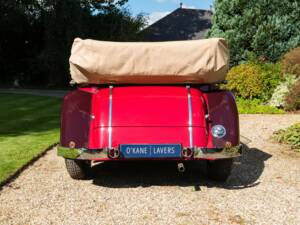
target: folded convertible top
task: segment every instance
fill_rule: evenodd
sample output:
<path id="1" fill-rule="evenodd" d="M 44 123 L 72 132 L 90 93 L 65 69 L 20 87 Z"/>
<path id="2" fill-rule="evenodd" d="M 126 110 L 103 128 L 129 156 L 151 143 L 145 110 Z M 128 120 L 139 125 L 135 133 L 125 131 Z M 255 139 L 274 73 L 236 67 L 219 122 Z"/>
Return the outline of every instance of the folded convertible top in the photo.
<path id="1" fill-rule="evenodd" d="M 89 40 L 84 40 L 76 38 L 73 43 L 70 60 L 70 70 L 73 81 L 79 84 L 85 83 L 96 84 L 169 84 L 192 83 L 212 83 L 224 80 L 228 70 L 229 54 L 228 48 L 225 40 L 216 38 L 211 39 L 184 41 L 160 42 L 113 42 Z"/>

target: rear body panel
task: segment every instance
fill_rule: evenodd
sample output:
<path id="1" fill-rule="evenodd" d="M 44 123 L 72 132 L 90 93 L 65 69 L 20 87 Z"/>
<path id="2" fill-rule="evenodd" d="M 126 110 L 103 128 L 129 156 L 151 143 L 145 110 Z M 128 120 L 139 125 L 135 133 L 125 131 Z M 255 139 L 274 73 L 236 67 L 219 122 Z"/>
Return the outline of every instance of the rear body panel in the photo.
<path id="1" fill-rule="evenodd" d="M 104 150 L 110 147 L 109 139 L 111 142 L 111 147 L 117 149 L 120 145 L 133 144 L 179 144 L 184 148 L 223 148 L 229 143 L 233 146 L 239 145 L 239 134 L 238 115 L 233 95 L 229 92 L 223 91 L 204 92 L 198 87 L 187 88 L 186 86 L 118 86 L 111 89 L 108 87 L 94 87 L 80 88 L 72 92 L 65 96 L 62 109 L 61 138 L 60 145 L 66 148 L 70 147 L 78 149 L 99 150 Z M 227 133 L 225 137 L 220 139 L 213 138 L 211 134 L 211 127 L 217 124 L 221 124 L 226 127 Z M 93 160 L 109 160 L 109 157 L 96 156 Z M 188 98 L 190 92 L 190 107 Z M 109 133 L 111 129 L 111 140 Z"/>
<path id="2" fill-rule="evenodd" d="M 136 86 L 132 87 L 117 87 L 113 88 L 112 101 L 112 147 L 117 147 L 121 144 L 128 144 L 132 143 L 139 144 L 152 144 L 175 143 L 181 144 L 184 146 L 189 146 L 189 129 L 188 125 L 189 117 L 188 110 L 187 91 L 185 87 L 171 87 Z M 88 148 L 94 149 L 97 148 L 104 148 L 108 147 L 109 112 L 108 102 L 109 96 L 109 89 L 100 89 L 93 99 L 92 111 L 95 118 L 91 124 L 91 134 Z M 193 98 L 193 105 L 199 109 L 194 111 L 193 115 L 194 133 L 194 137 L 199 136 L 206 137 L 205 132 L 205 125 L 203 108 L 200 100 L 201 94 L 199 90 L 195 90 Z M 206 138 L 197 139 L 195 144 L 199 146 L 205 146 L 207 141 Z"/>

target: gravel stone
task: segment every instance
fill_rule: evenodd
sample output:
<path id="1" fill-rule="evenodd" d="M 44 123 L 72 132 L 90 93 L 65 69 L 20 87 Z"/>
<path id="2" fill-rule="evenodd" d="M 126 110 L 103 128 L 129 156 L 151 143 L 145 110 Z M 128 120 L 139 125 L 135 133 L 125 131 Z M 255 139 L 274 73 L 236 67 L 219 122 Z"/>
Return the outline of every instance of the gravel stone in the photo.
<path id="1" fill-rule="evenodd" d="M 92 167 L 96 174 L 92 180 L 73 180 L 68 175 L 62 158 L 56 156 L 55 149 L 51 150 L 28 168 L 21 173 L 15 180 L 3 187 L 0 193 L 0 224 L 37 224 L 41 225 L 58 224 L 157 224 L 277 224 L 300 225 L 300 157 L 284 145 L 279 145 L 270 139 L 272 132 L 278 129 L 287 127 L 300 121 L 300 115 L 294 114 L 286 115 L 240 115 L 241 135 L 251 140 L 240 159 L 235 161 L 233 172 L 226 183 L 220 183 L 208 180 L 206 176 L 205 166 L 203 162 L 186 164 L 187 172 L 183 174 L 178 174 L 176 163 L 172 162 L 137 162 L 101 163 Z"/>

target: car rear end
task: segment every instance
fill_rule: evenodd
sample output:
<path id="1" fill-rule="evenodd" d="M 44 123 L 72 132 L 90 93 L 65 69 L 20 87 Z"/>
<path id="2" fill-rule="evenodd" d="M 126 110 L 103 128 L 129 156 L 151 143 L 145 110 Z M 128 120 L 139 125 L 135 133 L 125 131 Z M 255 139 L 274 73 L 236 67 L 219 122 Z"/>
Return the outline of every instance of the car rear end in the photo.
<path id="1" fill-rule="evenodd" d="M 92 161 L 141 160 L 175 160 L 179 162 L 190 160 L 210 160 L 210 165 L 219 165 L 221 161 L 227 162 L 240 155 L 239 131 L 238 114 L 234 96 L 228 91 L 219 90 L 213 85 L 119 85 L 117 86 L 92 86 L 77 89 L 65 96 L 62 109 L 61 134 L 60 144 L 58 148 L 58 155 L 65 157 L 70 164 L 85 165 Z"/>

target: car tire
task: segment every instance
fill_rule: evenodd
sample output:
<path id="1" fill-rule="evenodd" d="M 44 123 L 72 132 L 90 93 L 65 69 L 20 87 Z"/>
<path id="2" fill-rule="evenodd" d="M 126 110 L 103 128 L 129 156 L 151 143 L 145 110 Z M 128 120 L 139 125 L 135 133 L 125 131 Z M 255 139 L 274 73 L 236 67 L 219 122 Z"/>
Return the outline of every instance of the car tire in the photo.
<path id="1" fill-rule="evenodd" d="M 232 168 L 233 163 L 233 159 L 231 158 L 227 159 L 213 160 L 210 161 L 209 159 L 207 162 L 207 172 L 208 178 L 218 181 L 226 181 L 229 176 L 230 176 Z"/>
<path id="2" fill-rule="evenodd" d="M 65 159 L 65 162 L 66 168 L 71 178 L 79 180 L 86 179 L 87 179 L 90 177 L 91 173 L 91 166 L 90 161 L 80 160 L 69 159 Z"/>

